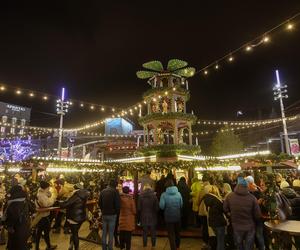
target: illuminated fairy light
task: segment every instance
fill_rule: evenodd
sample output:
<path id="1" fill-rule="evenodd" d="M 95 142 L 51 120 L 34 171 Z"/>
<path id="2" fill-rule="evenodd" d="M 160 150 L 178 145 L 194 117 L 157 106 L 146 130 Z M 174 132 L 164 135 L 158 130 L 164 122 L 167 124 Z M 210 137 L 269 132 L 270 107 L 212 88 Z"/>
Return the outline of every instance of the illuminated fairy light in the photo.
<path id="1" fill-rule="evenodd" d="M 146 160 L 151 162 L 152 161 L 156 161 L 156 155 L 152 156 L 148 156 L 138 157 L 126 158 L 113 160 L 105 161 L 103 162 L 121 162 L 125 163 L 136 162 L 145 162 Z"/>
<path id="2" fill-rule="evenodd" d="M 246 49 L 246 51 L 251 51 L 252 49 L 252 47 L 251 46 L 247 46 Z"/>
<path id="3" fill-rule="evenodd" d="M 295 27 L 294 26 L 292 23 L 288 23 L 286 27 L 288 31 L 289 30 L 291 30 Z"/>
<path id="4" fill-rule="evenodd" d="M 94 106 L 93 105 L 89 107 L 91 108 L 89 109 L 94 110 Z"/>
<path id="5" fill-rule="evenodd" d="M 84 104 L 82 103 L 81 102 L 80 107 L 84 107 Z"/>
<path id="6" fill-rule="evenodd" d="M 205 69 L 204 74 L 207 75 L 208 73 L 207 69 L 206 71 Z"/>
<path id="7" fill-rule="evenodd" d="M 265 43 L 268 43 L 270 41 L 270 37 L 269 36 L 265 36 L 262 41 Z"/>
<path id="8" fill-rule="evenodd" d="M 48 97 L 47 96 L 43 96 L 43 100 L 48 100 Z"/>
<path id="9" fill-rule="evenodd" d="M 5 91 L 7 89 L 3 86 L 1 86 L 0 89 L 1 91 Z"/>
<path id="10" fill-rule="evenodd" d="M 46 172 L 61 173 L 59 172 L 66 173 L 80 173 L 93 172 L 97 173 L 98 172 L 102 172 L 106 171 L 111 172 L 111 170 L 107 169 L 92 169 L 86 168 L 80 169 L 72 168 L 56 167 L 48 167 L 47 169 L 46 167 Z"/>
<path id="11" fill-rule="evenodd" d="M 230 56 L 228 59 L 229 62 L 232 62 L 234 60 L 233 56 Z"/>
<path id="12" fill-rule="evenodd" d="M 215 69 L 219 69 L 219 65 L 217 63 L 215 66 Z"/>
<path id="13" fill-rule="evenodd" d="M 103 107 L 101 107 L 101 111 L 105 111 L 105 108 Z"/>
<path id="14" fill-rule="evenodd" d="M 30 92 L 29 95 L 29 97 L 34 97 L 35 96 L 33 92 Z"/>
<path id="15" fill-rule="evenodd" d="M 221 166 L 205 167 L 197 167 L 196 166 L 195 171 L 240 171 L 241 169 L 241 167 L 237 165 L 232 165 L 234 166 Z"/>
<path id="16" fill-rule="evenodd" d="M 202 156 L 196 156 L 182 155 L 178 155 L 178 160 L 184 160 L 191 161 L 198 160 L 203 161 L 208 159 L 210 157 Z"/>
<path id="17" fill-rule="evenodd" d="M 197 122 L 198 124 L 209 125 L 221 125 L 240 126 L 264 126 L 270 124 L 283 122 L 281 118 L 275 118 L 277 119 L 272 119 L 253 121 L 222 121 L 204 120 L 200 120 Z M 291 116 L 286 118 L 287 121 L 293 121 L 299 119 L 300 119 L 300 116 L 298 115 L 294 115 L 296 116 Z"/>
<path id="18" fill-rule="evenodd" d="M 16 94 L 19 95 L 23 94 L 22 93 L 22 91 L 20 90 L 16 90 Z"/>
<path id="19" fill-rule="evenodd" d="M 217 157 L 216 158 L 216 159 L 221 160 L 233 159 L 249 157 L 260 155 L 267 155 L 271 154 L 271 151 L 267 150 L 263 151 L 261 151 L 245 153 L 238 154 L 228 155 Z"/>

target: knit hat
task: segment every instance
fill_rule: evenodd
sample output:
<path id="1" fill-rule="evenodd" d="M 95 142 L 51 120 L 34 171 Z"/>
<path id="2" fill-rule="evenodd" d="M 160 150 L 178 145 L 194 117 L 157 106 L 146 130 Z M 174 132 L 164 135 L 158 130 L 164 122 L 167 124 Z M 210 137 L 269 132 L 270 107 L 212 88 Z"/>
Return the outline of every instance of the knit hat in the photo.
<path id="1" fill-rule="evenodd" d="M 131 189 L 127 186 L 124 186 L 122 189 L 123 193 L 128 194 L 129 194 L 130 190 Z"/>
<path id="2" fill-rule="evenodd" d="M 77 182 L 74 186 L 74 189 L 83 189 L 84 187 L 82 182 L 78 183 Z"/>
<path id="3" fill-rule="evenodd" d="M 41 189 L 45 189 L 49 187 L 51 185 L 49 183 L 45 181 L 41 181 L 40 183 L 40 187 Z"/>
<path id="4" fill-rule="evenodd" d="M 288 182 L 284 180 L 283 180 L 280 185 L 280 189 L 286 188 L 290 186 Z"/>
<path id="5" fill-rule="evenodd" d="M 238 177 L 238 181 L 237 184 L 242 186 L 247 187 L 248 185 L 247 181 L 242 177 Z"/>
<path id="6" fill-rule="evenodd" d="M 293 182 L 293 187 L 300 187 L 300 180 L 299 179 L 295 179 Z"/>
<path id="7" fill-rule="evenodd" d="M 251 184 L 249 183 L 254 183 L 254 178 L 250 175 L 245 178 L 245 179 L 247 182 L 247 183 Z"/>

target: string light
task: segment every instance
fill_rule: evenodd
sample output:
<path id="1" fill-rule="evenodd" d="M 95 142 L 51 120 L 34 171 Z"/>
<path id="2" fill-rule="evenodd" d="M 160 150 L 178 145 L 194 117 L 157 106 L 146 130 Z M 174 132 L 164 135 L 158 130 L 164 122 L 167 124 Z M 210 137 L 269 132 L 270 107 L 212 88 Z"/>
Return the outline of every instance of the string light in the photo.
<path id="1" fill-rule="evenodd" d="M 32 92 L 30 92 L 29 95 L 29 97 L 34 97 L 34 93 Z"/>
<path id="2" fill-rule="evenodd" d="M 208 73 L 207 69 L 206 71 L 205 69 L 204 74 L 207 75 Z"/>
<path id="3" fill-rule="evenodd" d="M 219 64 L 219 62 L 224 62 L 225 60 L 229 62 L 233 62 L 235 58 L 234 56 L 240 51 L 243 50 L 249 52 L 254 49 L 253 48 L 265 43 L 268 43 L 270 40 L 269 34 L 273 33 L 278 30 L 283 28 L 284 27 L 289 31 L 294 29 L 294 24 L 290 22 L 300 16 L 300 12 L 298 12 L 298 13 L 291 17 L 287 20 L 274 27 L 267 31 L 262 35 L 260 35 L 249 41 L 238 48 L 230 51 L 232 52 L 226 55 L 225 55 L 202 68 L 201 68 L 194 74 L 197 74 L 201 72 L 209 71 L 209 68 L 213 67 L 218 70 L 219 66 L 215 66 Z M 205 73 L 203 74 L 206 75 Z"/>
<path id="4" fill-rule="evenodd" d="M 5 91 L 5 87 L 3 86 L 1 86 L 0 89 L 1 91 Z"/>
<path id="5" fill-rule="evenodd" d="M 270 40 L 269 36 L 265 36 L 262 41 L 265 43 L 268 43 Z"/>
<path id="6" fill-rule="evenodd" d="M 251 46 L 247 46 L 246 49 L 246 51 L 251 51 L 252 49 L 252 47 Z"/>
<path id="7" fill-rule="evenodd" d="M 288 23 L 287 26 L 287 30 L 292 30 L 294 27 L 294 25 L 290 23 Z"/>
<path id="8" fill-rule="evenodd" d="M 91 110 L 94 110 L 94 106 L 92 104 L 90 107 Z"/>
<path id="9" fill-rule="evenodd" d="M 219 69 L 219 65 L 217 63 L 215 66 L 215 69 Z"/>
<path id="10" fill-rule="evenodd" d="M 22 91 L 20 90 L 16 90 L 16 94 L 19 95 L 23 94 L 22 93 Z"/>
<path id="11" fill-rule="evenodd" d="M 105 108 L 103 107 L 101 107 L 101 111 L 105 111 Z"/>
<path id="12" fill-rule="evenodd" d="M 46 96 L 43 97 L 44 100 L 48 100 L 48 97 Z"/>

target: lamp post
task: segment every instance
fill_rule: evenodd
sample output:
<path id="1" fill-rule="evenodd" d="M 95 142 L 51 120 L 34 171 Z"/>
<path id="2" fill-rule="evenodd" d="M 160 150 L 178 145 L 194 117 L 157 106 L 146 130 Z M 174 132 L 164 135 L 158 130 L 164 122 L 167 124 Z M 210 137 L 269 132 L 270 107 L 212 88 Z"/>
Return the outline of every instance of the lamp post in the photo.
<path id="1" fill-rule="evenodd" d="M 63 119 L 64 115 L 68 112 L 69 102 L 67 101 L 65 101 L 65 88 L 62 88 L 61 97 L 61 99 L 58 99 L 57 102 L 56 106 L 57 108 L 56 110 L 58 115 L 60 115 L 59 135 L 58 138 L 58 148 L 57 153 L 59 158 L 61 158 L 62 152 L 62 147 L 63 129 Z"/>
<path id="2" fill-rule="evenodd" d="M 276 84 L 273 88 L 274 94 L 274 101 L 279 100 L 280 104 L 281 112 L 283 127 L 283 132 L 285 144 L 285 149 L 287 154 L 290 154 L 289 140 L 288 135 L 286 120 L 284 107 L 283 100 L 284 98 L 288 98 L 287 91 L 287 85 L 284 85 L 282 86 L 280 81 L 279 72 L 280 71 L 276 70 L 276 76 L 277 82 Z"/>

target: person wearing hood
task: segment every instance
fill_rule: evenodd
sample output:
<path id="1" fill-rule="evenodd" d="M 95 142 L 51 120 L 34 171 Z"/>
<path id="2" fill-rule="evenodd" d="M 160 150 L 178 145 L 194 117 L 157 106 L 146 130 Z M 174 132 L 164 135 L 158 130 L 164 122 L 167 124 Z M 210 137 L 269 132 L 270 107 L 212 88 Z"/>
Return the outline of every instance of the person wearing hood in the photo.
<path id="1" fill-rule="evenodd" d="M 60 208 L 64 209 L 65 207 L 66 211 L 66 216 L 67 220 L 69 223 L 71 231 L 70 242 L 69 250 L 73 250 L 73 247 L 75 250 L 79 250 L 79 243 L 78 232 L 82 224 L 86 219 L 86 203 L 88 198 L 90 194 L 87 190 L 83 189 L 83 185 L 82 183 L 78 183 L 74 185 L 74 189 L 75 189 L 70 197 L 70 198 L 65 201 L 60 203 Z"/>
<path id="2" fill-rule="evenodd" d="M 7 227 L 8 234 L 8 238 L 7 249 L 10 250 L 26 250 L 28 249 L 27 245 L 27 241 L 30 235 L 30 225 L 29 204 L 26 198 L 26 194 L 20 185 L 16 185 L 11 188 L 10 193 L 10 198 L 7 203 L 2 219 Z"/>
<path id="3" fill-rule="evenodd" d="M 192 210 L 190 204 L 191 197 L 190 194 L 191 190 L 187 185 L 185 177 L 181 177 L 179 181 L 178 182 L 178 190 L 180 193 L 182 197 L 183 202 L 182 215 L 181 221 L 181 225 L 183 229 L 187 228 L 188 223 L 189 219 L 189 215 Z"/>
<path id="4" fill-rule="evenodd" d="M 252 250 L 253 248 L 255 236 L 255 229 L 256 221 L 260 220 L 261 216 L 261 212 L 257 200 L 248 190 L 248 183 L 241 175 L 238 179 L 237 185 L 234 191 L 227 196 L 224 202 L 223 207 L 225 213 L 230 214 L 230 216 L 233 228 L 236 247 L 240 250 Z"/>
<path id="5" fill-rule="evenodd" d="M 50 237 L 49 235 L 51 227 L 50 211 L 45 211 L 47 212 L 39 212 L 36 217 L 37 221 L 36 220 L 37 226 L 36 234 L 35 249 L 39 250 L 39 245 L 42 234 L 43 232 L 44 234 L 44 239 L 46 243 L 47 247 L 47 250 L 55 249 L 58 247 L 55 245 L 51 245 L 50 242 Z M 52 193 L 50 191 L 50 185 L 49 183 L 45 181 L 41 181 L 40 184 L 40 188 L 38 189 L 37 198 L 35 202 L 36 206 L 36 208 L 46 208 L 52 206 L 56 200 L 56 196 Z"/>
<path id="6" fill-rule="evenodd" d="M 122 190 L 122 194 L 120 194 L 120 208 L 119 225 L 119 229 L 120 233 L 119 237 L 120 241 L 120 248 L 123 249 L 130 250 L 131 248 L 131 242 L 132 232 L 135 228 L 135 224 L 136 206 L 132 195 L 128 193 L 130 192 L 130 190 L 128 186 L 124 186 Z"/>
<path id="7" fill-rule="evenodd" d="M 152 248 L 153 247 L 155 247 L 156 243 L 156 233 L 157 217 L 157 213 L 159 209 L 158 200 L 153 190 L 152 190 L 150 185 L 146 184 L 143 191 L 140 195 L 138 201 L 138 210 L 140 215 L 140 219 L 141 225 L 143 229 L 143 246 L 146 247 L 147 245 L 147 237 L 148 231 L 150 228 Z"/>
<path id="8" fill-rule="evenodd" d="M 164 210 L 164 216 L 168 233 L 168 236 L 171 250 L 175 250 L 179 248 L 180 246 L 180 227 L 181 215 L 181 211 L 183 204 L 182 198 L 181 195 L 171 179 L 166 180 L 166 190 L 161 196 L 160 200 L 159 205 L 162 210 Z"/>
<path id="9" fill-rule="evenodd" d="M 223 211 L 223 202 L 217 186 L 213 185 L 207 185 L 205 188 L 206 194 L 203 199 L 203 200 L 208 211 L 208 226 L 211 227 L 217 239 L 217 250 L 224 250 L 225 248 L 225 228 L 227 223 L 226 222 Z"/>

